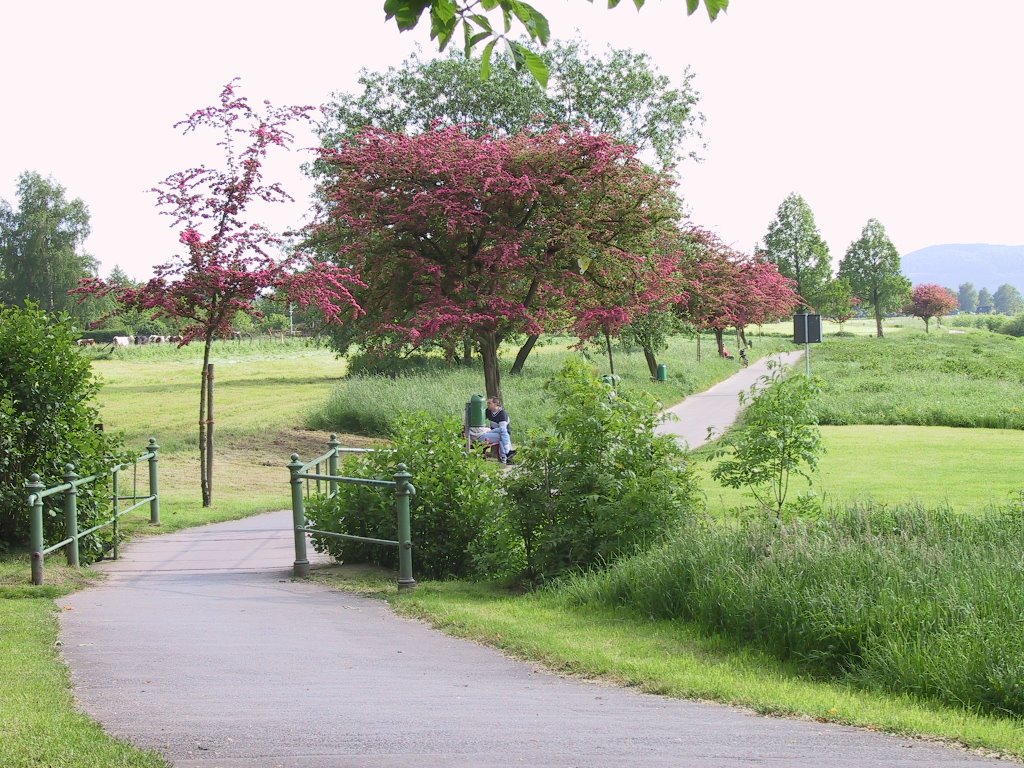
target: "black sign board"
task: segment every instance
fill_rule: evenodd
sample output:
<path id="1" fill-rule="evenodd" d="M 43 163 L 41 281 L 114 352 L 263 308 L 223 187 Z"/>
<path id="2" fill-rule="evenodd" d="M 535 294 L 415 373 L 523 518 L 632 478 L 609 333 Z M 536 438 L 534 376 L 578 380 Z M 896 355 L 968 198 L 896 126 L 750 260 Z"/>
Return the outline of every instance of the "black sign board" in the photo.
<path id="1" fill-rule="evenodd" d="M 817 314 L 799 313 L 794 315 L 793 319 L 794 323 L 794 343 L 800 344 L 821 343 L 821 316 Z"/>

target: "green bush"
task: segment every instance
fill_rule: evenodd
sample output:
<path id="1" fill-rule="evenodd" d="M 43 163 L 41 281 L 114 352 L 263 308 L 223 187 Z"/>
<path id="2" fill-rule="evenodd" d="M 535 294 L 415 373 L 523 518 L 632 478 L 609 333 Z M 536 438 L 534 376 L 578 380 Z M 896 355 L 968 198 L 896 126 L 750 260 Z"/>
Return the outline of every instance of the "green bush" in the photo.
<path id="1" fill-rule="evenodd" d="M 618 392 L 602 382 L 594 370 L 573 357 L 547 386 L 547 393 L 554 402 L 550 430 L 530 433 L 515 457 L 520 463 L 508 477 L 505 519 L 498 524 L 495 541 L 518 542 L 507 550 L 514 564 L 523 563 L 527 580 L 537 582 L 576 569 L 603 565 L 658 540 L 676 525 L 695 502 L 694 485 L 674 437 L 653 434 L 660 417 L 658 404 L 645 392 L 623 388 Z"/>
<path id="2" fill-rule="evenodd" d="M 29 539 L 29 519 L 25 481 L 35 472 L 48 487 L 61 483 L 69 462 L 80 476 L 90 475 L 106 469 L 113 461 L 120 460 L 120 445 L 94 428 L 100 417 L 93 401 L 99 386 L 93 376 L 89 361 L 79 354 L 74 342 L 79 335 L 68 316 L 50 317 L 30 304 L 23 308 L 0 308 L 0 424 L 0 546 L 24 545 Z M 95 525 L 109 489 L 102 484 L 92 484 L 79 488 L 78 509 L 80 530 Z M 49 497 L 44 520 L 45 541 L 56 542 L 63 538 L 63 518 L 59 512 L 60 497 Z M 109 528 L 81 539 L 80 554 L 87 561 L 101 554 L 110 535 Z"/>
<path id="3" fill-rule="evenodd" d="M 392 449 L 376 451 L 348 461 L 343 474 L 354 477 L 391 479 L 399 462 L 406 464 L 416 491 L 411 503 L 411 518 L 414 574 L 437 578 L 467 576 L 472 570 L 471 545 L 481 537 L 490 520 L 498 514 L 502 503 L 497 465 L 487 465 L 477 451 L 467 455 L 459 421 L 454 418 L 439 421 L 422 414 L 409 414 L 395 433 Z M 390 490 L 343 483 L 334 499 L 319 498 L 311 500 L 307 507 L 307 515 L 317 528 L 355 535 L 392 540 L 397 540 L 397 525 L 393 494 Z M 335 559 L 397 567 L 397 550 L 392 547 L 314 536 L 314 545 L 318 550 L 330 553 Z"/>
<path id="4" fill-rule="evenodd" d="M 663 547 L 622 562 L 606 572 L 578 578 L 562 587 L 573 601 L 627 606 L 645 616 L 699 621 L 711 630 L 755 644 L 819 676 L 833 677 L 865 687 L 934 698 L 953 705 L 1019 717 L 1024 715 L 1024 641 L 1019 620 L 1024 610 L 1024 524 L 1019 509 L 982 518 L 957 515 L 946 510 L 852 508 L 813 520 L 782 522 L 763 516 L 732 528 L 712 523 L 691 524 Z"/>

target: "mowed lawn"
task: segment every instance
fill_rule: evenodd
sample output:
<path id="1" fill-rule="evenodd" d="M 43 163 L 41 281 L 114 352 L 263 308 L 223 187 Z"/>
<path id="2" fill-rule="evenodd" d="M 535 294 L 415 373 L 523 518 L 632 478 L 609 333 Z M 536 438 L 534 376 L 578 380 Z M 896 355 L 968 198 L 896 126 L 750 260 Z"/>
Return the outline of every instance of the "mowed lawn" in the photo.
<path id="1" fill-rule="evenodd" d="M 165 530 L 224 520 L 290 505 L 287 465 L 291 452 L 309 459 L 326 451 L 329 434 L 301 429 L 306 411 L 328 397 L 344 372 L 344 364 L 329 350 L 296 342 L 262 342 L 255 346 L 219 341 L 214 349 L 214 508 L 202 510 L 199 485 L 198 424 L 201 348 L 130 349 L 111 357 L 94 359 L 93 368 L 103 382 L 98 399 L 105 430 L 123 435 L 127 447 L 142 451 L 151 435 L 160 445 L 161 518 Z M 144 533 L 149 527 L 136 522 L 133 528 Z M 359 439 L 347 438 L 346 445 L 359 444 Z"/>
<path id="2" fill-rule="evenodd" d="M 814 475 L 813 491 L 828 505 L 839 506 L 868 501 L 889 505 L 920 504 L 929 507 L 945 505 L 962 512 L 982 513 L 994 507 L 1001 507 L 1017 497 L 1024 485 L 1019 459 L 1024 453 L 1024 431 L 935 427 L 857 425 L 853 426 L 824 426 L 821 430 L 826 450 Z M 719 514 L 753 502 L 746 492 L 722 487 L 709 476 L 712 463 L 704 461 L 705 451 L 697 462 L 710 511 Z M 808 484 L 803 478 L 795 477 L 790 488 L 790 501 L 808 490 Z"/>

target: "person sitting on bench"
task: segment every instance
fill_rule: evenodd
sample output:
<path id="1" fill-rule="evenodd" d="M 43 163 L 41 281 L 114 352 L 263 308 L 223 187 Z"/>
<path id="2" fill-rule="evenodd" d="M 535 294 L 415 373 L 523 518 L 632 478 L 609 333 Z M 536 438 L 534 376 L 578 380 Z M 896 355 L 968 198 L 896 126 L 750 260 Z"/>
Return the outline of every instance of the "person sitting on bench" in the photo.
<path id="1" fill-rule="evenodd" d="M 490 430 L 474 438 L 478 441 L 497 446 L 499 462 L 503 464 L 509 463 L 510 457 L 515 452 L 511 447 L 509 424 L 509 418 L 500 401 L 497 397 L 490 397 L 487 401 L 486 416 L 490 425 Z"/>

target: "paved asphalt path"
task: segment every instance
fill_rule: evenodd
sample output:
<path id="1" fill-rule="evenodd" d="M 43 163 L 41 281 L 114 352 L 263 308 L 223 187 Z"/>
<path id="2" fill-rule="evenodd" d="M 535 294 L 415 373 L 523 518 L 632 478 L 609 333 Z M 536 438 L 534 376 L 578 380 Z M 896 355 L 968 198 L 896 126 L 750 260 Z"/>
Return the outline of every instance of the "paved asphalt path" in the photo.
<path id="1" fill-rule="evenodd" d="M 950 748 L 831 724 L 763 717 L 731 707 L 663 698 L 598 683 L 563 678 L 481 646 L 444 635 L 419 622 L 395 617 L 386 604 L 289 578 L 293 555 L 288 511 L 132 541 L 119 561 L 102 565 L 110 577 L 100 585 L 62 598 L 62 646 L 80 706 L 114 735 L 159 752 L 178 768 L 329 768 L 542 766 L 593 768 L 632 766 L 686 768 L 901 766 L 917 768 L 1006 764 Z"/>
<path id="2" fill-rule="evenodd" d="M 789 366 L 803 360 L 803 351 L 793 351 L 763 358 L 744 368 L 740 368 L 736 374 L 703 392 L 692 395 L 667 411 L 674 416 L 655 428 L 659 434 L 673 434 L 691 449 L 695 449 L 708 442 L 708 427 L 713 428 L 715 436 L 719 436 L 736 420 L 738 413 L 738 394 L 747 390 L 761 377 L 769 372 L 768 363 L 774 361 Z"/>

